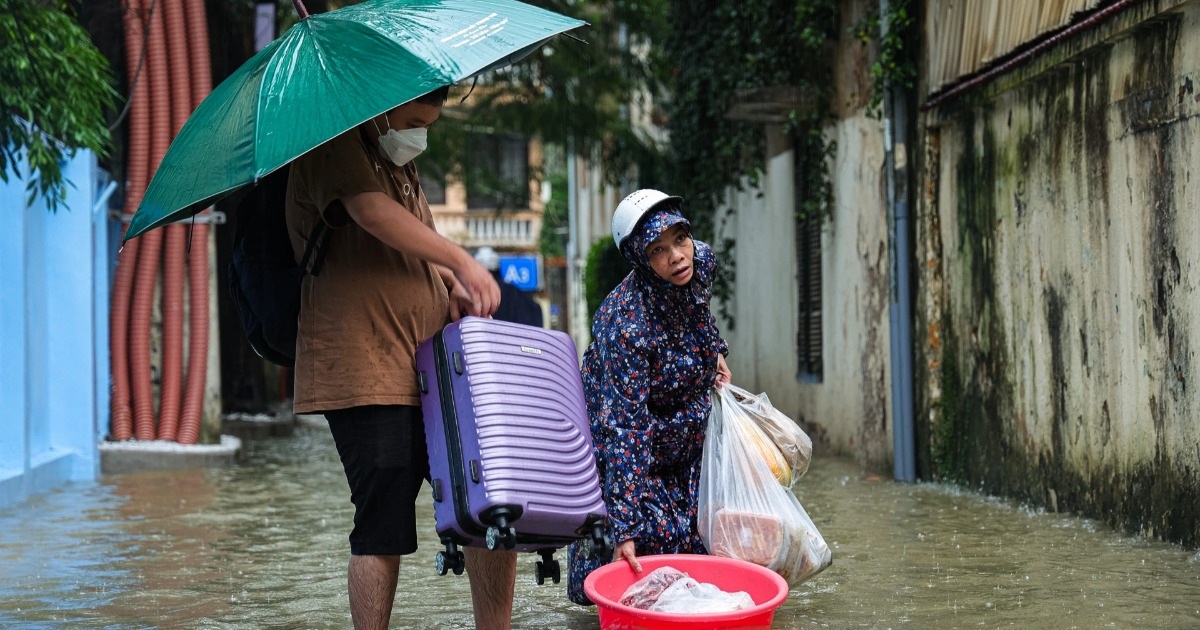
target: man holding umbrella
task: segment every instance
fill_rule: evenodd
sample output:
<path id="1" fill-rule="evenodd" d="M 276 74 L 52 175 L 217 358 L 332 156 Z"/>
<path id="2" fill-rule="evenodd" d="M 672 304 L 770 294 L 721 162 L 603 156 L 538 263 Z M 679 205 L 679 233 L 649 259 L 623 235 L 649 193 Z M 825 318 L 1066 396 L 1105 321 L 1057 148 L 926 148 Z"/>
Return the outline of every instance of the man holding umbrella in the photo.
<path id="1" fill-rule="evenodd" d="M 126 242 L 156 227 L 185 219 L 282 168 L 290 168 L 287 215 L 288 231 L 298 262 L 315 225 L 326 226 L 321 272 L 304 278 L 295 369 L 295 411 L 326 414 L 346 473 L 355 509 L 348 583 L 355 628 L 387 628 L 396 590 L 400 557 L 416 550 L 414 501 L 428 468 L 414 360 L 415 346 L 461 315 L 491 316 L 500 302 L 498 283 L 466 251 L 437 234 L 412 161 L 425 147 L 426 129 L 438 119 L 449 86 L 515 62 L 556 36 L 586 23 L 513 0 L 442 0 L 432 3 L 409 0 L 371 0 L 311 17 L 300 0 L 293 0 L 301 21 L 236 70 L 199 105 L 171 143 L 125 233 Z M 514 553 L 468 550 L 466 557 L 477 628 L 509 628 L 515 567 Z"/>
<path id="2" fill-rule="evenodd" d="M 417 346 L 460 315 L 491 316 L 500 304 L 500 290 L 492 275 L 466 251 L 437 234 L 412 159 L 424 149 L 426 129 L 438 119 L 447 90 L 443 87 L 363 123 L 294 161 L 289 181 L 287 219 L 294 251 L 299 260 L 318 220 L 332 230 L 320 275 L 307 275 L 303 286 L 295 369 L 295 413 L 324 413 L 346 472 L 355 509 L 348 582 L 352 616 L 356 628 L 386 628 L 396 590 L 400 557 L 417 551 L 415 500 L 429 472 L 414 355 Z M 515 570 L 515 552 L 465 549 L 477 628 L 509 627 Z"/>

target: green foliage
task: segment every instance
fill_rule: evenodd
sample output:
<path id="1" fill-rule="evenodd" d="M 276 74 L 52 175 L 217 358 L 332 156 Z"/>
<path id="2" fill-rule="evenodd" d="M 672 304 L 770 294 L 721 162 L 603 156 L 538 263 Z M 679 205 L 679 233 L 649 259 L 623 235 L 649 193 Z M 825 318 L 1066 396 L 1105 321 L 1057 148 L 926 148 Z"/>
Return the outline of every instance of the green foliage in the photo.
<path id="1" fill-rule="evenodd" d="M 881 107 L 885 91 L 889 84 L 898 88 L 910 89 L 914 87 L 917 75 L 916 65 L 909 57 L 910 46 L 907 39 L 912 36 L 912 26 L 913 22 L 911 0 L 892 0 L 888 13 L 882 19 L 886 20 L 887 35 L 881 37 L 881 17 L 877 12 L 858 23 L 854 29 L 856 37 L 865 43 L 878 40 L 878 57 L 871 67 L 873 82 L 872 97 L 867 110 L 877 117 L 881 114 Z"/>
<path id="2" fill-rule="evenodd" d="M 824 159 L 833 149 L 820 132 L 828 117 L 832 83 L 828 41 L 836 35 L 840 16 L 837 0 L 672 0 L 670 27 L 662 41 L 669 66 L 674 68 L 667 109 L 671 148 L 665 165 L 667 189 L 688 199 L 686 208 L 699 238 L 713 241 L 717 212 L 728 190 L 759 183 L 765 159 L 765 142 L 762 124 L 729 120 L 725 117 L 739 92 L 768 87 L 791 86 L 812 97 L 815 106 L 809 112 L 793 112 L 789 129 L 797 133 L 802 170 L 810 180 L 804 186 L 814 193 L 804 197 L 806 206 L 826 213 L 833 193 Z M 714 244 L 721 264 L 713 293 L 721 299 L 722 316 L 733 325 L 729 307 L 733 284 L 732 242 L 726 239 Z"/>
<path id="3" fill-rule="evenodd" d="M 28 161 L 32 175 L 28 186 L 29 204 L 42 195 L 51 210 L 56 210 L 65 198 L 65 185 L 60 164 L 77 149 L 86 148 L 102 156 L 107 153 L 110 139 L 105 110 L 111 106 L 116 96 L 108 61 L 94 46 L 88 34 L 70 13 L 67 3 L 47 3 L 34 0 L 0 0 L 0 118 L 0 179 L 7 182 L 9 174 L 19 172 L 22 153 Z"/>
<path id="4" fill-rule="evenodd" d="M 584 291 L 590 320 L 607 296 L 632 269 L 626 260 L 622 257 L 611 236 L 605 236 L 598 240 L 588 252 L 584 272 Z"/>

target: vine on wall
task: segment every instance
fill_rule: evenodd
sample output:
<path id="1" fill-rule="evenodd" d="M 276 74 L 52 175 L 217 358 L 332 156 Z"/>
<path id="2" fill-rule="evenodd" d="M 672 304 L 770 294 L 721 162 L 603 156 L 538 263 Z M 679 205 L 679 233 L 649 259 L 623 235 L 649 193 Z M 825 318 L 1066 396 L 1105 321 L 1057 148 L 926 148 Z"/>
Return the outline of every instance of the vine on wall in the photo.
<path id="1" fill-rule="evenodd" d="M 877 42 L 878 57 L 871 67 L 872 85 L 872 97 L 867 110 L 877 117 L 881 114 L 881 107 L 885 91 L 888 85 L 907 90 L 915 88 L 917 69 L 912 57 L 908 39 L 912 37 L 913 13 L 910 0 L 892 0 L 886 14 L 871 13 L 869 17 L 857 23 L 854 28 L 855 36 L 864 43 Z M 888 28 L 887 36 L 881 36 L 881 24 L 886 24 Z"/>
<path id="2" fill-rule="evenodd" d="M 805 178 L 801 185 L 807 192 L 797 212 L 828 214 L 833 194 L 826 159 L 834 148 L 821 131 L 831 114 L 832 74 L 831 40 L 837 36 L 840 4 L 835 0 L 671 0 L 670 29 L 663 42 L 665 61 L 674 69 L 669 78 L 670 99 L 666 106 L 670 144 L 662 170 L 668 191 L 685 197 L 696 236 L 713 243 L 721 262 L 713 293 L 720 299 L 721 316 L 733 327 L 731 303 L 734 276 L 732 239 L 715 240 L 718 212 L 729 190 L 758 185 L 765 163 L 765 139 L 761 123 L 731 121 L 725 117 L 739 92 L 761 88 L 795 86 L 816 104 L 811 111 L 793 112 L 787 127 L 796 137 L 799 168 Z"/>

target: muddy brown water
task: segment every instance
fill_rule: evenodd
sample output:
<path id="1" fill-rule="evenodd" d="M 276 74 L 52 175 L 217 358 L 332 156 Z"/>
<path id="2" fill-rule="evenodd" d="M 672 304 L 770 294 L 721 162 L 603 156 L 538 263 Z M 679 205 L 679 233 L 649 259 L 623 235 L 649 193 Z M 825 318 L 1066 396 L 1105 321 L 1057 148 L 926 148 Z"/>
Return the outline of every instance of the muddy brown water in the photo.
<path id="1" fill-rule="evenodd" d="M 105 476 L 99 483 L 69 486 L 0 512 L 0 622 L 1 628 L 349 628 L 345 580 L 348 525 L 352 512 L 339 463 L 327 430 L 318 424 L 303 424 L 292 436 L 244 442 L 243 463 L 233 468 Z M 833 550 L 834 566 L 794 590 L 774 618 L 776 628 L 1200 628 L 1200 554 L 1178 546 L 1128 537 L 1090 520 L 1025 508 L 1012 502 L 938 484 L 903 485 L 865 473 L 848 460 L 817 457 L 796 492 Z M 467 577 L 435 574 L 432 506 L 427 493 L 420 502 L 426 528 L 420 552 L 404 561 L 392 628 L 472 628 Z M 534 583 L 534 553 L 520 558 L 513 628 L 598 629 L 596 611 L 568 603 L 564 584 Z"/>

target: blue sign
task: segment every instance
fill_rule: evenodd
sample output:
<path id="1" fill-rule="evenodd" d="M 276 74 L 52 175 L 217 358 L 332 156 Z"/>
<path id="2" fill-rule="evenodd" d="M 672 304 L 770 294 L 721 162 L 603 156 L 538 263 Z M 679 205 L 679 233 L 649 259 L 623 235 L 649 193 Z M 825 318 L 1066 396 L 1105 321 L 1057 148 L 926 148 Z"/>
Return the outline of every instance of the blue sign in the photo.
<path id="1" fill-rule="evenodd" d="M 525 291 L 537 291 L 540 287 L 539 262 L 537 256 L 500 256 L 499 261 L 499 271 L 502 281 Z"/>

